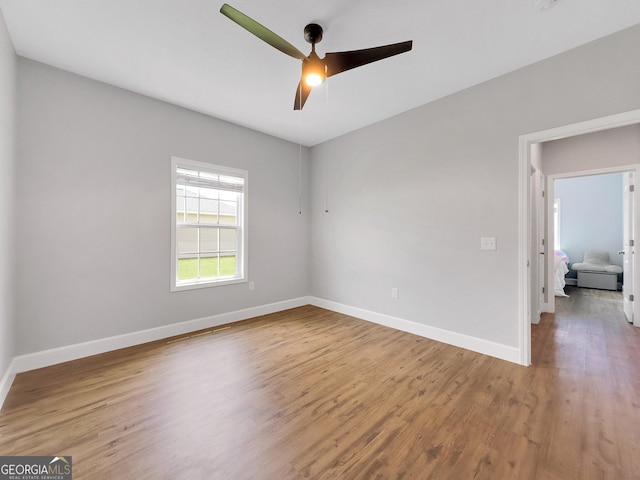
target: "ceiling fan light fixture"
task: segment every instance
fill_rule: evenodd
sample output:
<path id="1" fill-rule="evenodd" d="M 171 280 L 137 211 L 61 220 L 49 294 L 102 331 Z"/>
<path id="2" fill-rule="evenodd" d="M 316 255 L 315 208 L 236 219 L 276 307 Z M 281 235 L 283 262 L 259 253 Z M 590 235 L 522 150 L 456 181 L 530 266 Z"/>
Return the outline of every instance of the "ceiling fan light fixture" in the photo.
<path id="1" fill-rule="evenodd" d="M 308 86 L 313 87 L 321 85 L 324 81 L 324 80 L 323 76 L 317 73 L 308 73 L 305 78 L 305 82 Z"/>
<path id="2" fill-rule="evenodd" d="M 321 85 L 326 80 L 326 72 L 325 63 L 318 57 L 312 53 L 309 58 L 304 60 L 302 66 L 302 77 L 304 81 L 309 87 L 313 87 Z"/>

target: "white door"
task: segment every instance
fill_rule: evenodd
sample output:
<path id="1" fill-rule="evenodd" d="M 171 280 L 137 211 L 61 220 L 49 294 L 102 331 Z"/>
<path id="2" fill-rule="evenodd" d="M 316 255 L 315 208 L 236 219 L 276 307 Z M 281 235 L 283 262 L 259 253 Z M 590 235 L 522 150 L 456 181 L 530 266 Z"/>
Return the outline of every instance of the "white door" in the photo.
<path id="1" fill-rule="evenodd" d="M 633 273 L 635 249 L 634 244 L 634 183 L 633 172 L 624 172 L 624 179 L 623 216 L 623 240 L 624 246 L 622 252 L 624 256 L 623 261 L 623 284 L 624 312 L 627 319 L 630 323 L 634 323 Z"/>
<path id="2" fill-rule="evenodd" d="M 540 170 L 532 168 L 530 183 L 530 235 L 530 286 L 531 290 L 530 299 L 530 319 L 531 323 L 536 324 L 540 322 L 540 315 L 545 303 L 544 289 L 545 281 L 545 273 L 546 265 L 544 251 L 544 229 L 545 222 L 544 199 L 544 176 Z"/>
<path id="3" fill-rule="evenodd" d="M 532 324 L 538 324 L 540 320 L 540 311 L 538 289 L 538 260 L 537 231 L 538 219 L 537 209 L 538 205 L 537 200 L 537 170 L 532 167 L 530 179 L 530 223 L 529 260 L 528 265 L 529 269 L 530 293 L 529 317 Z"/>
<path id="4" fill-rule="evenodd" d="M 537 175 L 538 190 L 537 197 L 537 210 L 538 214 L 537 223 L 537 237 L 538 259 L 538 284 L 539 306 L 540 310 L 543 310 L 543 306 L 547 303 L 547 297 L 549 293 L 546 288 L 547 278 L 547 268 L 545 238 L 546 211 L 545 204 L 545 177 L 543 173 L 538 170 Z"/>

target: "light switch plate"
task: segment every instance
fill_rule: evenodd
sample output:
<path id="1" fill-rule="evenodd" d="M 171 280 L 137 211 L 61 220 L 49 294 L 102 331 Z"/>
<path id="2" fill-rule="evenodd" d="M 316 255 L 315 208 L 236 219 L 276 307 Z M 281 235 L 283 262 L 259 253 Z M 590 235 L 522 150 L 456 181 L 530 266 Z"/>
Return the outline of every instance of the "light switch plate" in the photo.
<path id="1" fill-rule="evenodd" d="M 481 237 L 481 250 L 496 250 L 496 237 Z"/>

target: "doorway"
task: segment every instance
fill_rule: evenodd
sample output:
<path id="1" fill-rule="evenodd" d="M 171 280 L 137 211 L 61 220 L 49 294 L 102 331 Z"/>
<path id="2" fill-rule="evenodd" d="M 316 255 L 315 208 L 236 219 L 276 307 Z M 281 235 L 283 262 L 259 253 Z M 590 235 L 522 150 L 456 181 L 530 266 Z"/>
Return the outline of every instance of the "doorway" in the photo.
<path id="1" fill-rule="evenodd" d="M 634 216 L 634 190 L 633 185 L 634 171 L 620 167 L 595 171 L 550 175 L 548 179 L 549 200 L 554 203 L 547 213 L 547 229 L 551 249 L 548 281 L 555 293 L 549 295 L 549 312 L 556 312 L 556 297 L 565 296 L 564 279 L 568 288 L 580 285 L 578 274 L 587 277 L 582 285 L 618 292 L 621 286 L 620 302 L 626 304 L 625 313 L 629 322 L 634 323 L 633 299 L 633 256 L 635 252 L 632 245 Z M 571 265 L 582 262 L 588 250 L 596 250 L 605 258 L 609 266 L 600 273 L 579 272 L 562 264 Z M 618 295 L 612 292 L 606 298 L 615 299 Z M 565 278 L 563 273 L 569 270 Z M 588 284 L 595 281 L 595 285 Z"/>
<path id="2" fill-rule="evenodd" d="M 532 257 L 531 228 L 531 178 L 532 158 L 535 154 L 536 149 L 531 147 L 544 142 L 572 137 L 588 133 L 598 132 L 625 126 L 640 124 L 640 109 L 629 112 L 524 135 L 519 138 L 520 151 L 519 158 L 519 274 L 519 321 L 519 341 L 520 361 L 522 365 L 531 365 L 531 331 L 532 265 L 534 261 Z M 635 254 L 631 260 L 634 266 L 632 276 L 631 299 L 636 298 L 638 294 L 638 271 Z M 633 171 L 637 178 L 640 172 L 640 165 L 625 165 L 627 171 Z M 638 225 L 635 221 L 632 231 L 633 240 L 638 237 Z M 639 212 L 638 201 L 637 195 L 634 200 L 635 211 Z M 545 249 L 546 258 L 550 258 L 550 250 L 548 244 Z M 640 326 L 637 313 L 634 320 L 636 326 Z M 547 207 L 553 208 L 553 202 L 547 202 Z"/>

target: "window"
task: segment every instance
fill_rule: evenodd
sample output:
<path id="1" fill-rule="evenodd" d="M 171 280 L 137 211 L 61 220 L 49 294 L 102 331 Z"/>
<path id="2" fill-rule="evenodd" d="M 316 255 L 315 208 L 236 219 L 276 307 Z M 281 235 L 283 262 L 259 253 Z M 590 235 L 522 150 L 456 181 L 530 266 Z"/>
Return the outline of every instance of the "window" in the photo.
<path id="1" fill-rule="evenodd" d="M 171 222 L 172 276 L 171 291 L 242 282 L 246 281 L 246 217 L 247 171 L 172 157 L 172 203 Z"/>

